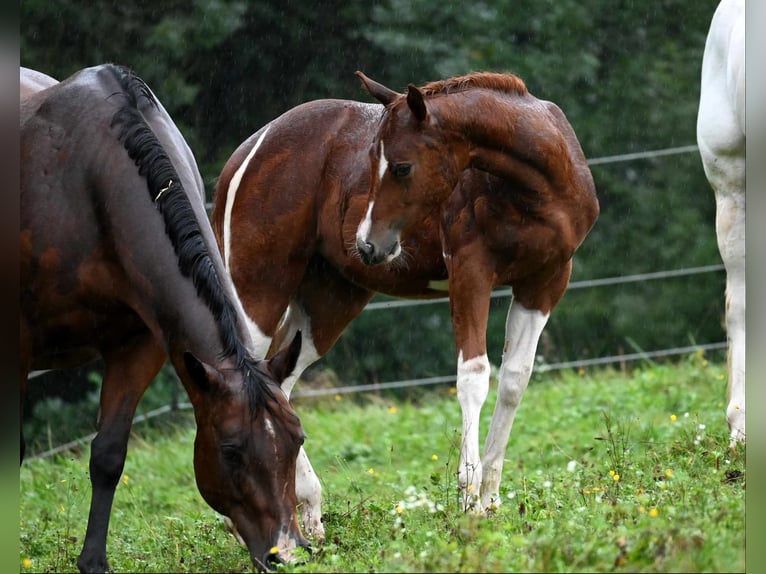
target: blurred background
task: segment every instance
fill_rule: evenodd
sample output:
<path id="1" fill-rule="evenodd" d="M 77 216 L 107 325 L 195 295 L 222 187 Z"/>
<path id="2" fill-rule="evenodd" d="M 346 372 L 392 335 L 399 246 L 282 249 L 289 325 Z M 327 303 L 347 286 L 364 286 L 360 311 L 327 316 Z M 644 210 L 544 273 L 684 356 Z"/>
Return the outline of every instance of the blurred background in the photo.
<path id="1" fill-rule="evenodd" d="M 665 350 L 725 342 L 723 326 L 724 282 L 714 231 L 715 203 L 694 144 L 701 60 L 706 34 L 718 0 L 504 0 L 464 2 L 422 0 L 354 1 L 297 0 L 263 1 L 211 0 L 109 2 L 76 0 L 22 0 L 20 7 L 20 63 L 62 80 L 83 67 L 109 62 L 128 65 L 150 85 L 176 121 L 196 155 L 209 198 L 223 164 L 240 143 L 261 126 L 301 102 L 323 98 L 371 100 L 353 74 L 356 69 L 394 89 L 480 70 L 512 72 L 522 77 L 534 96 L 556 102 L 569 118 L 591 163 L 601 206 L 601 218 L 575 256 L 573 286 L 552 315 L 538 349 L 539 366 Z M 355 320 L 332 351 L 304 375 L 308 386 L 369 384 L 454 375 L 456 358 L 447 304 L 437 303 L 365 311 Z M 92 428 L 99 366 L 44 376 L 29 385 L 28 416 L 38 409 L 70 420 L 72 405 L 84 402 L 89 416 L 77 418 Z M 488 336 L 490 362 L 499 366 L 509 297 L 501 292 L 493 299 Z M 27 420 L 30 451 L 36 442 L 50 444 L 69 423 L 41 416 Z M 172 371 L 166 368 L 146 397 L 146 409 L 172 400 L 179 393 Z M 428 391 L 416 386 L 390 391 L 411 396 Z M 383 305 L 388 299 L 379 295 L 373 303 Z"/>

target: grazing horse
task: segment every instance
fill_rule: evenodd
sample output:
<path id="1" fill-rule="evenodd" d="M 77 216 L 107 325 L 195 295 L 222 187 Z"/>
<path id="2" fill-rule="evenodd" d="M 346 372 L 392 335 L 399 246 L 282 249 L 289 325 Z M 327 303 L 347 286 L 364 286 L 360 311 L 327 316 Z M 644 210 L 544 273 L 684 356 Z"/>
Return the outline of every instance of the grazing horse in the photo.
<path id="1" fill-rule="evenodd" d="M 294 486 L 296 458 L 304 438 L 301 423 L 278 385 L 294 368 L 301 344 L 300 337 L 269 361 L 256 361 L 249 351 L 252 345 L 241 305 L 223 265 L 205 210 L 203 184 L 193 156 L 180 132 L 148 86 L 130 71 L 111 64 L 84 69 L 64 81 L 35 83 L 39 76 L 22 70 L 20 120 L 21 397 L 30 370 L 71 367 L 101 357 L 105 363 L 97 427 L 90 458 L 92 494 L 87 530 L 77 567 L 84 572 L 107 572 L 106 541 L 112 502 L 125 460 L 132 420 L 140 397 L 169 357 L 193 404 L 197 429 L 194 451 L 195 477 L 200 494 L 215 510 L 230 518 L 246 543 L 254 565 L 264 570 L 270 562 L 294 557 L 296 547 L 308 545 L 297 524 Z"/>
<path id="2" fill-rule="evenodd" d="M 257 349 L 274 353 L 299 328 L 305 337 L 296 369 L 282 385 L 288 393 L 304 368 L 325 354 L 377 291 L 399 297 L 440 297 L 448 285 L 457 354 L 457 392 L 463 415 L 459 480 L 464 508 L 483 511 L 497 506 L 503 460 L 513 418 L 532 371 L 537 342 L 550 312 L 565 292 L 572 268 L 572 256 L 596 220 L 599 209 L 592 177 L 575 134 L 558 106 L 529 95 L 522 80 L 513 75 L 479 73 L 409 89 L 405 97 L 357 73 L 368 92 L 383 105 L 337 100 L 315 100 L 292 109 L 257 131 L 232 154 L 217 182 L 212 224 L 246 312 Z M 490 370 L 486 347 L 486 329 L 492 288 L 510 284 L 515 295 L 507 319 L 499 394 L 482 461 L 479 456 L 479 413 L 488 391 Z M 305 533 L 322 537 L 319 485 L 303 449 L 298 460 L 298 490 Z"/>
<path id="3" fill-rule="evenodd" d="M 745 414 L 746 271 L 745 263 L 746 173 L 745 94 L 745 0 L 723 0 L 715 11 L 705 45 L 701 76 L 701 91 L 697 123 L 697 139 L 705 173 L 716 197 L 716 231 L 719 250 L 726 270 L 726 328 L 729 342 L 728 359 L 728 403 L 726 412 L 732 446 L 746 439 Z"/>

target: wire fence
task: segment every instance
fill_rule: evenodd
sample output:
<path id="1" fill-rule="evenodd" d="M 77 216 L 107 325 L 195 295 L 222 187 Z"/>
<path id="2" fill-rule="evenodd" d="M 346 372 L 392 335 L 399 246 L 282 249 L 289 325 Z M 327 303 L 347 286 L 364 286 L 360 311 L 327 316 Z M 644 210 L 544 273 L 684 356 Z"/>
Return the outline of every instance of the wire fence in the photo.
<path id="1" fill-rule="evenodd" d="M 701 351 L 705 352 L 726 349 L 727 342 L 711 343 L 632 353 L 548 364 L 535 365 L 535 372 L 540 373 L 566 369 L 573 369 L 641 361 L 650 361 L 656 358 L 685 355 Z M 369 384 L 346 385 L 339 387 L 297 389 L 290 398 L 306 398 L 367 392 L 455 383 L 456 374 Z M 703 266 L 576 281 L 569 283 L 568 290 L 583 289 L 672 278 L 724 271 L 722 263 Z M 652 158 L 694 152 L 698 149 L 696 145 L 684 146 L 602 157 L 589 160 L 589 165 L 597 165 Z M 374 301 L 365 306 L 364 311 L 387 310 L 398 308 L 445 303 L 449 301 L 448 297 L 430 299 Z M 27 460 L 42 459 L 68 451 L 92 440 L 97 434 L 93 433 L 31 456 Z M 183 402 L 172 405 L 166 405 L 135 417 L 132 423 L 136 424 L 174 411 L 191 409 L 191 403 Z M 495 289 L 491 294 L 492 298 L 512 297 L 511 288 Z M 41 374 L 47 371 L 35 371 L 30 377 Z M 208 203 L 208 210 L 213 206 Z"/>

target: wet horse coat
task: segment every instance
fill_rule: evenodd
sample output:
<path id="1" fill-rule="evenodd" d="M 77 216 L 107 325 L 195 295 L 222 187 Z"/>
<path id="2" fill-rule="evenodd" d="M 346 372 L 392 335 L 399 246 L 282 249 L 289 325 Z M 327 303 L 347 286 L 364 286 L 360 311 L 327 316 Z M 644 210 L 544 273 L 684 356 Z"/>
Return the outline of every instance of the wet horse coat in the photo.
<path id="1" fill-rule="evenodd" d="M 21 162 L 20 219 L 21 319 L 20 331 L 22 400 L 29 370 L 70 367 L 101 357 L 105 361 L 96 439 L 92 442 L 90 465 L 92 496 L 88 526 L 78 564 L 81 571 L 107 571 L 106 541 L 113 495 L 124 465 L 132 419 L 140 397 L 168 357 L 171 361 L 193 404 L 197 428 L 194 457 L 195 475 L 200 493 L 213 508 L 231 518 L 246 543 L 255 566 L 263 569 L 268 561 L 288 557 L 296 546 L 306 544 L 296 521 L 294 488 L 295 460 L 304 435 L 299 421 L 277 384 L 294 368 L 300 339 L 269 362 L 252 359 L 243 310 L 223 266 L 205 210 L 203 185 L 192 153 L 169 116 L 146 84 L 125 68 L 106 65 L 83 70 L 61 83 L 35 72 L 21 69 Z"/>
<path id="2" fill-rule="evenodd" d="M 745 59 L 745 0 L 723 0 L 714 14 L 706 42 L 702 64 L 701 93 L 697 124 L 697 138 L 704 169 L 716 197 L 716 228 L 719 250 L 726 269 L 726 326 L 729 343 L 729 380 L 727 416 L 732 444 L 745 441 L 745 379 L 746 295 L 745 238 L 746 184 Z"/>
<path id="3" fill-rule="evenodd" d="M 463 438 L 459 475 L 466 508 L 483 510 L 497 506 L 502 463 L 515 411 L 530 377 L 537 341 L 551 311 L 566 289 L 571 271 L 571 257 L 597 218 L 598 204 L 589 168 L 571 127 L 555 105 L 534 98 L 515 75 L 476 74 L 426 86 L 422 91 L 412 87 L 406 97 L 360 75 L 367 90 L 384 105 L 337 100 L 312 101 L 292 109 L 256 132 L 233 153 L 217 183 L 212 225 L 246 312 L 257 348 L 274 353 L 295 329 L 301 329 L 306 339 L 295 371 L 282 387 L 288 390 L 306 367 L 328 351 L 345 328 L 377 291 L 400 297 L 443 297 L 438 285 L 448 282 L 458 361 L 457 390 L 463 413 Z M 490 369 L 486 351 L 486 328 L 491 290 L 498 285 L 511 285 L 515 296 L 508 315 L 498 400 L 482 460 L 479 455 L 479 414 L 488 390 Z M 322 537 L 319 484 L 303 451 L 299 457 L 297 486 L 305 532 Z"/>

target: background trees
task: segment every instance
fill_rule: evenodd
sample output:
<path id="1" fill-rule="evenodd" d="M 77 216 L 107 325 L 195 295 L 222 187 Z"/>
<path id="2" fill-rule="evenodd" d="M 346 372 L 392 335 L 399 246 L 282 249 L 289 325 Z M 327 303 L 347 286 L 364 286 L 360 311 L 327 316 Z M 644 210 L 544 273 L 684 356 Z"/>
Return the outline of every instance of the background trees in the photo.
<path id="1" fill-rule="evenodd" d="M 368 99 L 353 74 L 357 68 L 394 89 L 476 70 L 512 71 L 524 78 L 532 94 L 558 103 L 570 120 L 589 158 L 694 144 L 699 75 L 705 37 L 717 0 L 690 2 L 683 0 L 498 0 L 467 3 L 421 0 L 376 0 L 364 3 L 329 0 L 248 1 L 240 0 L 140 0 L 129 3 L 23 0 L 20 6 L 21 63 L 61 79 L 86 66 L 111 61 L 129 65 L 151 85 L 180 126 L 196 154 L 210 195 L 220 168 L 237 145 L 259 127 L 300 102 L 318 98 Z M 719 262 L 714 233 L 714 200 L 696 152 L 593 166 L 603 214 L 576 257 L 574 280 L 707 265 Z M 539 350 L 545 362 L 609 355 L 636 348 L 655 349 L 723 340 L 723 273 L 714 273 L 683 278 L 569 292 L 554 312 Z M 320 366 L 333 368 L 344 382 L 365 382 L 448 374 L 454 369 L 454 352 L 447 306 L 431 305 L 403 310 L 363 313 Z M 507 298 L 494 300 L 490 329 L 490 359 L 499 362 Z"/>

